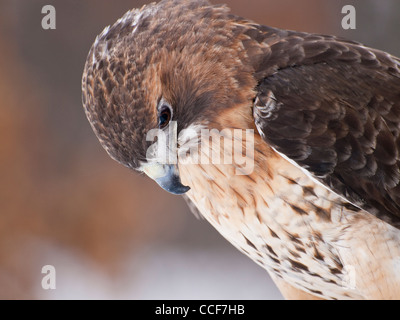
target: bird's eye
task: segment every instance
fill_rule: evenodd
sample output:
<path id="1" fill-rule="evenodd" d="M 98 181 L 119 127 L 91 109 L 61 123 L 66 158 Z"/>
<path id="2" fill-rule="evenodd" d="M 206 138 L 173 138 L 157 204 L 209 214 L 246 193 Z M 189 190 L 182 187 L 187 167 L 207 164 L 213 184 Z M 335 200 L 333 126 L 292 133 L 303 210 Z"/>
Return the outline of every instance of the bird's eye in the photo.
<path id="1" fill-rule="evenodd" d="M 163 105 L 160 110 L 159 115 L 159 126 L 161 129 L 167 126 L 171 119 L 171 111 L 169 106 L 165 105 Z"/>

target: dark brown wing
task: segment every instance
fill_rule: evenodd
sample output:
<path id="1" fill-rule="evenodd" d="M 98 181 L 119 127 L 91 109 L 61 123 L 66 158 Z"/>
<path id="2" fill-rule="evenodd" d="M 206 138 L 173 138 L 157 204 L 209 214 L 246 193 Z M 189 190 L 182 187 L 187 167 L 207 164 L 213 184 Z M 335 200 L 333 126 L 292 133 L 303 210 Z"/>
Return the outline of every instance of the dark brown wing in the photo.
<path id="1" fill-rule="evenodd" d="M 400 228 L 400 60 L 380 51 L 367 48 L 357 43 L 338 39 L 334 37 L 305 34 L 259 27 L 257 35 L 261 45 L 269 43 L 264 50 L 265 58 L 256 57 L 256 75 L 258 82 L 258 95 L 255 102 L 254 115 L 257 128 L 265 140 L 279 152 L 310 172 L 314 177 L 351 202 L 395 226 Z M 263 34 L 267 37 L 262 39 Z"/>

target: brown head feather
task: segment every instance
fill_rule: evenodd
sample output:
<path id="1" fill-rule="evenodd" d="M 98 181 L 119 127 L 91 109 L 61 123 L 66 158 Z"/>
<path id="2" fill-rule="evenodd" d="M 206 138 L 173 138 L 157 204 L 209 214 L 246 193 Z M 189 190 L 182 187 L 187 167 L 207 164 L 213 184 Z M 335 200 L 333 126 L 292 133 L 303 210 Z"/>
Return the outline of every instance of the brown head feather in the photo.
<path id="1" fill-rule="evenodd" d="M 157 127 L 157 105 L 161 98 L 168 102 L 173 109 L 173 117 L 178 123 L 178 130 L 185 128 L 195 121 L 211 123 L 218 110 L 235 104 L 248 102 L 249 108 L 249 119 L 253 89 L 256 84 L 244 60 L 248 58 L 241 43 L 246 25 L 240 23 L 240 19 L 229 14 L 229 9 L 224 6 L 210 6 L 207 1 L 194 1 L 177 0 L 148 5 L 139 10 L 129 11 L 111 27 L 107 27 L 96 39 L 89 53 L 85 67 L 82 85 L 83 89 L 83 102 L 86 114 L 98 138 L 111 157 L 129 167 L 136 168 L 140 161 L 145 161 L 146 150 L 149 145 L 145 140 L 147 131 Z"/>

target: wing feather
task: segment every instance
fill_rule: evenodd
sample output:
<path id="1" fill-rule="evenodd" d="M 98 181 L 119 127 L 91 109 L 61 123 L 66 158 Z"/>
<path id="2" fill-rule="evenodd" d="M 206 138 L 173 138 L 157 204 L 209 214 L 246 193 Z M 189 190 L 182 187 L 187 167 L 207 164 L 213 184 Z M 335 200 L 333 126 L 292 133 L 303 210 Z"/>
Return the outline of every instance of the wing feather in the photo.
<path id="1" fill-rule="evenodd" d="M 258 84 L 254 110 L 255 123 L 264 140 L 279 152 L 295 162 L 310 173 L 313 177 L 353 203 L 395 226 L 400 228 L 400 64 L 399 59 L 381 51 L 368 48 L 358 43 L 329 36 L 316 35 L 286 31 L 265 27 L 257 27 L 257 39 L 266 54 L 262 58 L 259 54 L 252 59 Z M 260 40 L 262 33 L 265 39 Z"/>

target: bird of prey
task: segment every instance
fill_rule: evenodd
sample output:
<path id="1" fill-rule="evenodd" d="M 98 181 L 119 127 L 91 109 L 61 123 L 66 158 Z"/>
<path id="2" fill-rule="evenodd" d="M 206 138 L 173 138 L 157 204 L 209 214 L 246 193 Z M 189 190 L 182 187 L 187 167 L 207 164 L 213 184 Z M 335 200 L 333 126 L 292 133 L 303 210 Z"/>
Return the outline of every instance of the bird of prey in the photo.
<path id="1" fill-rule="evenodd" d="M 267 270 L 286 299 L 395 299 L 400 297 L 400 59 L 389 54 L 339 37 L 283 30 L 262 25 L 232 14 L 225 5 L 213 5 L 203 0 L 164 0 L 129 12 L 98 36 L 90 50 L 84 69 L 82 84 L 84 109 L 91 125 L 102 145 L 111 157 L 127 167 L 145 173 L 167 191 L 184 196 L 193 208 L 237 248 Z M 249 171 L 243 164 L 252 162 Z M 222 143 L 205 143 L 213 139 Z M 159 134 L 153 140 L 150 132 Z"/>

